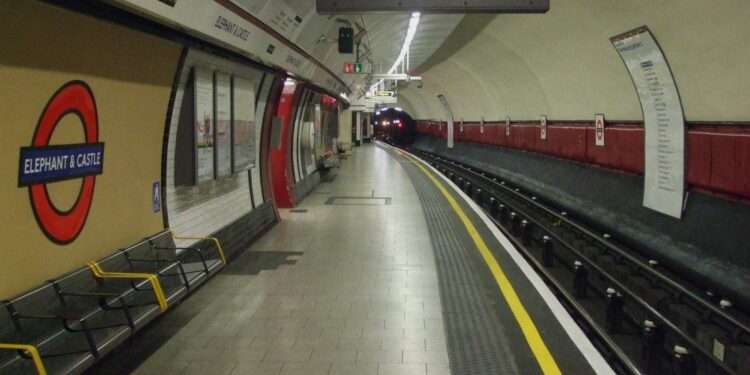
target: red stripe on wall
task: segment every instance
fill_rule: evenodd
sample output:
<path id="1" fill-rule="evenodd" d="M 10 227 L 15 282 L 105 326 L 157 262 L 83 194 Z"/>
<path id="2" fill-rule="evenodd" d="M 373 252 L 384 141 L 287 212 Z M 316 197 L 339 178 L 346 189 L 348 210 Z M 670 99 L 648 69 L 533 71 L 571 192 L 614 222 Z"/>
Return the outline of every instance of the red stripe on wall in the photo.
<path id="1" fill-rule="evenodd" d="M 539 124 L 535 122 L 512 122 L 510 137 L 506 135 L 505 122 L 485 122 L 484 134 L 480 133 L 480 126 L 467 126 L 468 122 L 464 122 L 463 133 L 456 122 L 454 134 L 456 142 L 473 142 L 529 151 L 634 174 L 644 174 L 644 132 L 641 123 L 607 123 L 605 130 L 605 147 L 595 147 L 594 122 L 553 122 L 548 120 L 547 140 L 540 140 Z M 690 123 L 688 127 L 686 141 L 687 145 L 687 182 L 691 188 L 750 201 L 750 124 L 715 125 L 706 123 Z M 419 133 L 446 139 L 447 124 L 442 122 L 418 120 L 416 125 Z"/>

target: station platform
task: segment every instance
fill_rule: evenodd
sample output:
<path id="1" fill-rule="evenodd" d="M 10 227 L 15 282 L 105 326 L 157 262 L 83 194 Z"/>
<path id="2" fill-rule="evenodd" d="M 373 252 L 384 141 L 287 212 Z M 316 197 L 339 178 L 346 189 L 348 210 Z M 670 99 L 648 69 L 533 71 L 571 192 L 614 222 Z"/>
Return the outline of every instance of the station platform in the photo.
<path id="1" fill-rule="evenodd" d="M 99 373 L 244 375 L 248 374 L 418 374 L 422 375 L 467 374 L 613 374 L 611 368 L 523 258 L 471 201 L 427 165 L 400 150 L 378 143 L 362 145 L 342 164 L 336 180 L 320 184 L 297 208 L 280 212 L 283 220 L 204 286 L 91 371 Z"/>

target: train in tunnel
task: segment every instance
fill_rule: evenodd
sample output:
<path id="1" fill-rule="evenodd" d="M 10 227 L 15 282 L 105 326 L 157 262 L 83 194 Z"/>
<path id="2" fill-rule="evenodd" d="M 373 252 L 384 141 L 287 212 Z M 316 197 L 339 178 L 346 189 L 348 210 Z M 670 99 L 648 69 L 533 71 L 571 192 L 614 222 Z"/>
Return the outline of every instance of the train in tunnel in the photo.
<path id="1" fill-rule="evenodd" d="M 699 0 L 593 2 L 582 0 L 495 1 L 187 0 L 0 0 L 0 113 L 4 114 L 0 201 L 7 212 L 0 220 L 4 245 L 0 253 L 0 375 L 208 373 L 227 374 L 609 374 L 750 375 L 750 255 L 744 244 L 750 221 L 750 77 L 747 73 L 750 6 L 739 0 L 710 3 Z"/>
<path id="2" fill-rule="evenodd" d="M 402 108 L 398 107 L 391 108 L 387 107 L 376 111 L 373 120 L 373 125 L 375 137 L 387 143 L 403 147 L 408 147 L 412 145 L 416 139 L 417 131 L 417 123 L 408 113 L 404 112 Z"/>

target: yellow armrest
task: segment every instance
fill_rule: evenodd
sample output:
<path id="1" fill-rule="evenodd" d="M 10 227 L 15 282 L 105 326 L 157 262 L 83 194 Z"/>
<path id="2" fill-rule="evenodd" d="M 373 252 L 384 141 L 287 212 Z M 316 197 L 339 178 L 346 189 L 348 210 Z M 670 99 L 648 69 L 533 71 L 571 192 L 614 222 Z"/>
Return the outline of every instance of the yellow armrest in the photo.
<path id="1" fill-rule="evenodd" d="M 102 270 L 98 263 L 93 261 L 88 263 L 88 265 L 94 275 L 99 278 L 109 278 L 132 279 L 140 279 L 147 280 L 152 286 L 153 291 L 161 310 L 165 312 L 168 308 L 167 301 L 159 280 L 157 276 L 153 274 L 141 273 L 119 272 L 107 272 Z"/>
<path id="2" fill-rule="evenodd" d="M 223 248 L 219 240 L 215 237 L 189 237 L 177 236 L 174 232 L 170 231 L 174 240 L 209 240 L 214 242 L 216 246 L 223 264 L 226 265 L 227 261 L 224 253 Z"/>
<path id="3" fill-rule="evenodd" d="M 22 350 L 26 352 L 31 356 L 37 371 L 38 375 L 47 375 L 45 367 L 43 363 L 40 355 L 36 347 L 30 345 L 12 344 L 0 343 L 0 350 Z"/>

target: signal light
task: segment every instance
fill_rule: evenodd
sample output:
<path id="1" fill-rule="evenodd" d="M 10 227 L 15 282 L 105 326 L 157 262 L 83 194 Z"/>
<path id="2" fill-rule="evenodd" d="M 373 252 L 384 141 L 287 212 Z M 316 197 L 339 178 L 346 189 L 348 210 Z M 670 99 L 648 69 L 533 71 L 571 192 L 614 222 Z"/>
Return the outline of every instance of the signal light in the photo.
<path id="1" fill-rule="evenodd" d="M 344 54 L 349 54 L 353 53 L 354 46 L 354 39 L 353 41 L 354 33 L 354 29 L 350 27 L 339 27 L 338 49 L 339 53 Z"/>

